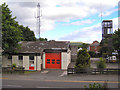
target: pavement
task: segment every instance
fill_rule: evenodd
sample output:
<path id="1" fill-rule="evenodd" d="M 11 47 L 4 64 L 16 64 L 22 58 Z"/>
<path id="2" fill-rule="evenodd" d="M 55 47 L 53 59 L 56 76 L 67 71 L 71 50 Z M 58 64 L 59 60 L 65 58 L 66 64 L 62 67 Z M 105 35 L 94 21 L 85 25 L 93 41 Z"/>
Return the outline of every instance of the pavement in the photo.
<path id="1" fill-rule="evenodd" d="M 39 72 L 35 72 L 28 74 L 3 74 L 1 79 L 2 79 L 2 84 L 3 88 L 84 88 L 84 86 L 92 83 L 97 83 L 104 84 L 106 80 L 107 81 L 109 89 L 110 88 L 118 88 L 118 86 L 120 83 L 118 80 L 118 75 L 92 75 L 88 74 L 90 75 L 85 74 L 73 75 L 67 75 L 67 71 L 63 70 L 47 69 L 45 70 L 43 70 Z"/>

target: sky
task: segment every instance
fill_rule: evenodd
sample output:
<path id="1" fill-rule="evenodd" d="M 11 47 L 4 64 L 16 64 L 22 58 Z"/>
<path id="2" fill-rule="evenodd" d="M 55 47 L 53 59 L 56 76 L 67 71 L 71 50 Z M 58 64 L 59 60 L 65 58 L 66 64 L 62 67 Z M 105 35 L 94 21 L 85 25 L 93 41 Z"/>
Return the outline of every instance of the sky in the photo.
<path id="1" fill-rule="evenodd" d="M 40 3 L 40 9 L 41 13 L 40 22 L 41 27 L 40 28 L 40 37 L 45 38 L 49 39 L 47 40 L 65 41 L 78 42 L 91 43 L 96 40 L 100 42 L 102 38 L 102 29 L 101 24 L 102 20 L 113 20 L 113 31 L 117 30 L 118 26 L 118 4 L 119 0 L 2 0 L 0 3 L 1 4 L 5 2 L 9 5 L 8 6 L 12 12 L 13 17 L 16 16 L 16 21 L 18 21 L 20 25 L 27 26 L 33 31 L 34 31 L 35 35 L 38 39 L 39 35 L 39 33 L 37 21 L 36 16 L 37 18 L 37 4 Z M 102 19 L 101 17 L 102 14 Z"/>

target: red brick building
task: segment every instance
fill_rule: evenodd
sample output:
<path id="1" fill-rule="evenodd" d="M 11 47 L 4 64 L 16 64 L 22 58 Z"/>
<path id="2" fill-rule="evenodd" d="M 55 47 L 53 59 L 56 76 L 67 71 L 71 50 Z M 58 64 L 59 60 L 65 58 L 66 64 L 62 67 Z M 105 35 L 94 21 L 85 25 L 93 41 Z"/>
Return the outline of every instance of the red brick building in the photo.
<path id="1" fill-rule="evenodd" d="M 89 49 L 90 51 L 94 51 L 95 53 L 99 53 L 100 45 L 99 47 L 100 43 L 98 41 L 94 41 L 92 42 L 94 43 L 90 44 Z"/>

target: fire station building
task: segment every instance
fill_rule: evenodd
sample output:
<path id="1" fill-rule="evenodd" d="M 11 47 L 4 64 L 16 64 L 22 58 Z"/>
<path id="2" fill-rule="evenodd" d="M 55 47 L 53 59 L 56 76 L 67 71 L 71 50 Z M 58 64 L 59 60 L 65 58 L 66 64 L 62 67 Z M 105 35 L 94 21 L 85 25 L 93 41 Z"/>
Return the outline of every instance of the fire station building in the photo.
<path id="1" fill-rule="evenodd" d="M 3 56 L 2 59 L 3 60 L 2 63 L 2 67 L 8 67 L 9 65 L 16 64 L 17 67 L 22 66 L 20 67 L 25 67 L 25 70 L 36 70 L 40 71 L 42 69 L 59 69 L 66 70 L 71 61 L 71 57 L 70 42 L 68 41 L 57 41 L 51 40 L 53 41 L 22 41 L 18 43 L 21 44 L 21 48 L 18 51 L 20 52 L 17 54 L 15 54 L 7 56 Z"/>

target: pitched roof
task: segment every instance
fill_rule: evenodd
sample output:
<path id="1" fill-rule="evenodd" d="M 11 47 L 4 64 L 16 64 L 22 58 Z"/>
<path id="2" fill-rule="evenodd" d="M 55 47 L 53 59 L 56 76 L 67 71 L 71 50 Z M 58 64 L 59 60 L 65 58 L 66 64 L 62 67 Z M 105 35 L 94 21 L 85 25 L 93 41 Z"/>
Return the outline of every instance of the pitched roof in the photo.
<path id="1" fill-rule="evenodd" d="M 19 49 L 19 52 L 22 53 L 38 53 L 43 52 L 44 49 L 62 49 L 60 50 L 64 49 L 62 50 L 70 48 L 69 47 L 70 42 L 68 41 L 22 41 L 18 43 L 21 44 L 21 49 Z"/>
<path id="2" fill-rule="evenodd" d="M 93 41 L 93 43 L 89 45 L 92 46 L 99 46 L 101 44 L 97 41 Z"/>

